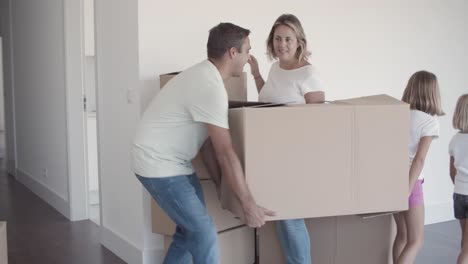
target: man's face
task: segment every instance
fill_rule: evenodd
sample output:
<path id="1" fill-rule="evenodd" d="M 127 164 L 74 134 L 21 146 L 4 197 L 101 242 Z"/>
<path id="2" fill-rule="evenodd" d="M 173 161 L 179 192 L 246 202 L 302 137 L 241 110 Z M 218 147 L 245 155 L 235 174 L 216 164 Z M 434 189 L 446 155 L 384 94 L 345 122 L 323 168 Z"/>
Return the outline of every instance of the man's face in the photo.
<path id="1" fill-rule="evenodd" d="M 250 41 L 248 37 L 246 37 L 243 42 L 240 51 L 238 51 L 233 59 L 232 76 L 235 77 L 240 77 L 243 71 L 243 69 L 249 58 L 249 53 L 251 48 L 250 43 Z"/>

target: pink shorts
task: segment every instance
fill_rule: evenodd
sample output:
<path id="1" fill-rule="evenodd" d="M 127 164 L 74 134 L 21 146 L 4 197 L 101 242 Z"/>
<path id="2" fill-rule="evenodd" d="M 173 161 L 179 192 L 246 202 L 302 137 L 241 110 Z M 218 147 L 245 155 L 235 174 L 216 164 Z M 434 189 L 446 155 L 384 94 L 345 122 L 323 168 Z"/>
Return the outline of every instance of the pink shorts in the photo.
<path id="1" fill-rule="evenodd" d="M 411 194 L 409 198 L 409 207 L 412 207 L 420 205 L 424 205 L 424 200 L 423 187 L 422 185 L 424 181 L 424 179 L 422 179 L 416 181 L 412 190 Z"/>

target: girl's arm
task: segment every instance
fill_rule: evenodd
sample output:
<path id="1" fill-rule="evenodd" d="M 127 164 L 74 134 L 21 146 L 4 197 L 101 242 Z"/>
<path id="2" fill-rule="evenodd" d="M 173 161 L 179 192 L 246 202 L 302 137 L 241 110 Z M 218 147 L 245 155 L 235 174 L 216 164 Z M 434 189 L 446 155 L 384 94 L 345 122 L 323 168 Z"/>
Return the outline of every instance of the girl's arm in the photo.
<path id="1" fill-rule="evenodd" d="M 304 95 L 305 100 L 306 104 L 311 104 L 324 103 L 325 99 L 325 93 L 322 91 L 318 91 L 314 92 L 309 92 Z"/>
<path id="2" fill-rule="evenodd" d="M 453 183 L 454 183 L 455 177 L 457 173 L 457 171 L 454 165 L 454 157 L 452 156 L 450 156 L 450 175 L 452 182 Z"/>
<path id="3" fill-rule="evenodd" d="M 409 173 L 409 192 L 410 194 L 412 190 L 414 185 L 423 169 L 426 157 L 431 143 L 433 138 L 432 136 L 425 136 L 421 138 L 419 143 L 417 152 L 412 162 Z"/>
<path id="4" fill-rule="evenodd" d="M 259 94 L 265 83 L 263 78 L 260 73 L 259 68 L 258 62 L 254 56 L 252 55 L 250 55 L 248 62 L 251 68 L 251 73 L 254 78 L 255 82 L 258 92 Z"/>

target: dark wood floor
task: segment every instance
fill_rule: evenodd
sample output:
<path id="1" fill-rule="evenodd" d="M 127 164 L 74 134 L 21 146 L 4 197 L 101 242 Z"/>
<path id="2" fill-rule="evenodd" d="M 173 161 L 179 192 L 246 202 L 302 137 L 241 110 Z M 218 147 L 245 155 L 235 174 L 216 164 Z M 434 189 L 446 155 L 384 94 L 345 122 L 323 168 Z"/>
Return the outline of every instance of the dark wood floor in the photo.
<path id="1" fill-rule="evenodd" d="M 9 264 L 121 264 L 126 263 L 100 244 L 99 227 L 89 220 L 72 222 L 68 220 L 18 182 L 1 170 L 0 175 L 0 220 L 7 220 L 8 246 Z"/>

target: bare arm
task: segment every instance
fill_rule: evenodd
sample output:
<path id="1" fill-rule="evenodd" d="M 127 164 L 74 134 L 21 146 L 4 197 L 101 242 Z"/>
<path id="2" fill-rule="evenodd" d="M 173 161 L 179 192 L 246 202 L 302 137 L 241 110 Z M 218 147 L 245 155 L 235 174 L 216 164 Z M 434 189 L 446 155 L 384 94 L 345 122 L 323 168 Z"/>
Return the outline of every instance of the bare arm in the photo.
<path id="1" fill-rule="evenodd" d="M 210 139 L 208 139 L 204 144 L 201 149 L 202 158 L 205 165 L 211 177 L 217 188 L 220 186 L 221 180 L 220 175 L 221 177 L 221 170 L 216 159 L 215 151 L 214 150 L 213 145 Z"/>
<path id="2" fill-rule="evenodd" d="M 450 175 L 452 182 L 453 183 L 454 183 L 456 174 L 457 174 L 457 171 L 454 164 L 454 157 L 452 156 L 450 156 Z"/>
<path id="3" fill-rule="evenodd" d="M 248 61 L 249 64 L 251 69 L 251 73 L 254 78 L 258 93 L 259 92 L 260 94 L 260 92 L 263 87 L 265 83 L 264 79 L 263 78 L 260 73 L 259 68 L 258 62 L 254 56 L 252 55 L 250 55 L 250 57 Z"/>
<path id="4" fill-rule="evenodd" d="M 324 103 L 325 99 L 325 93 L 322 91 L 318 91 L 314 92 L 309 92 L 304 95 L 305 100 L 306 104 L 311 104 Z"/>
<path id="5" fill-rule="evenodd" d="M 223 177 L 226 180 L 240 202 L 244 212 L 246 224 L 251 227 L 259 227 L 265 224 L 265 215 L 273 216 L 274 213 L 258 206 L 255 202 L 246 183 L 244 174 L 239 160 L 233 148 L 230 134 L 228 129 L 222 128 L 214 125 L 208 124 L 208 131 Z"/>
<path id="6" fill-rule="evenodd" d="M 430 145 L 432 141 L 433 137 L 429 136 L 424 136 L 426 137 L 422 137 L 419 143 L 417 152 L 412 162 L 409 173 L 409 192 L 410 194 L 412 190 L 414 185 L 423 169 L 425 161 Z"/>

